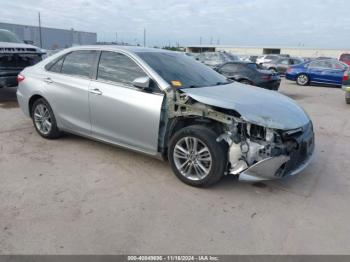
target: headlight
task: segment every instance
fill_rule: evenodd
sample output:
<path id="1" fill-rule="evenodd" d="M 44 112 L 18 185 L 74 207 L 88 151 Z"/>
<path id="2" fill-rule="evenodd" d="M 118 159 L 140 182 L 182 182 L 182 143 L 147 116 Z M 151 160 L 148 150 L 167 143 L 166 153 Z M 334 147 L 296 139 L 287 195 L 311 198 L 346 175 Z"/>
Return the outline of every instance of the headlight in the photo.
<path id="1" fill-rule="evenodd" d="M 267 142 L 274 142 L 274 131 L 272 129 L 266 128 L 266 133 L 265 138 Z"/>

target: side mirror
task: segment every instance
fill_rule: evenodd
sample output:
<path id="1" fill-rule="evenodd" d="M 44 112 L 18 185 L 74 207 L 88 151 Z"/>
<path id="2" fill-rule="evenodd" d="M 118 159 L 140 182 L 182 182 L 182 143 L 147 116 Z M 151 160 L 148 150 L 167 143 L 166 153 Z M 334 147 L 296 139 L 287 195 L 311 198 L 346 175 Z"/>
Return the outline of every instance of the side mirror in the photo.
<path id="1" fill-rule="evenodd" d="M 133 82 L 132 81 L 133 86 L 144 89 L 146 90 L 150 88 L 151 79 L 147 76 L 143 77 L 136 78 Z"/>

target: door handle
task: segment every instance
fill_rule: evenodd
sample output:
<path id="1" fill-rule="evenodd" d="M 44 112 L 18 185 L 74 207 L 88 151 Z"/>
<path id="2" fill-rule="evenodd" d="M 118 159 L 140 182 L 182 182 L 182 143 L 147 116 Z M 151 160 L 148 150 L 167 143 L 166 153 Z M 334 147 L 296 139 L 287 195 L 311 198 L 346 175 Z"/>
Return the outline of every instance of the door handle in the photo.
<path id="1" fill-rule="evenodd" d="M 49 77 L 45 78 L 44 77 L 43 81 L 50 84 L 51 83 L 53 83 L 53 80 Z"/>
<path id="2" fill-rule="evenodd" d="M 90 89 L 89 92 L 96 95 L 102 95 L 102 91 L 101 91 L 97 88 L 93 88 L 95 89 Z"/>

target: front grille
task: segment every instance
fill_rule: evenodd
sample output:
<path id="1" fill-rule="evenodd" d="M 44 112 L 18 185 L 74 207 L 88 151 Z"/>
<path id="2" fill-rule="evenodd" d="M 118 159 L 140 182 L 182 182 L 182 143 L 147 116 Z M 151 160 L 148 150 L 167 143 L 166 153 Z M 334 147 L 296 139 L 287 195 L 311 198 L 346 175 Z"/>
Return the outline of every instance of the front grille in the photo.
<path id="1" fill-rule="evenodd" d="M 0 54 L 0 66 L 1 70 L 22 69 L 28 66 L 34 65 L 35 64 L 40 61 L 41 61 L 41 55 L 37 54 L 5 54 L 7 55 Z"/>
<path id="2" fill-rule="evenodd" d="M 37 50 L 34 48 L 21 48 L 7 47 L 4 47 L 0 48 L 0 53 L 37 53 Z"/>

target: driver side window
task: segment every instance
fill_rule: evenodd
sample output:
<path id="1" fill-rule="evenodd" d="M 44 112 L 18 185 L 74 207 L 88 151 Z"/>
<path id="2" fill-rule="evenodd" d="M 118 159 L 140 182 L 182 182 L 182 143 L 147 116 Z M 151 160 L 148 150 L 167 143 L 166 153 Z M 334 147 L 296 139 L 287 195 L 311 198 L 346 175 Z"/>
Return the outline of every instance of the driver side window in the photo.
<path id="1" fill-rule="evenodd" d="M 102 51 L 100 59 L 98 68 L 97 79 L 110 82 L 132 86 L 132 82 L 137 78 L 147 76 L 145 72 L 132 60 L 130 58 L 123 54 L 110 51 Z"/>

